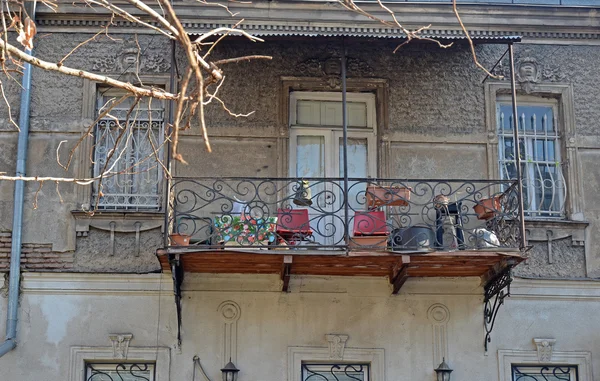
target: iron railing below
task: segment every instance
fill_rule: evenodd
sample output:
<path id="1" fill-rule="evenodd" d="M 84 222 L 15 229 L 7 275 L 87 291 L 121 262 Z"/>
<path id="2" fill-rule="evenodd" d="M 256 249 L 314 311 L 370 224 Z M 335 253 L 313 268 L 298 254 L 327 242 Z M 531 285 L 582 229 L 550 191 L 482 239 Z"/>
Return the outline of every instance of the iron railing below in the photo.
<path id="1" fill-rule="evenodd" d="M 266 250 L 270 249 L 319 250 L 386 250 L 411 253 L 436 251 L 517 249 L 522 246 L 516 182 L 509 180 L 410 180 L 349 178 L 348 192 L 344 192 L 343 179 L 305 178 L 174 178 L 172 184 L 169 217 L 171 235 L 187 236 L 196 249 L 247 249 Z M 344 214 L 348 202 L 348 219 Z"/>

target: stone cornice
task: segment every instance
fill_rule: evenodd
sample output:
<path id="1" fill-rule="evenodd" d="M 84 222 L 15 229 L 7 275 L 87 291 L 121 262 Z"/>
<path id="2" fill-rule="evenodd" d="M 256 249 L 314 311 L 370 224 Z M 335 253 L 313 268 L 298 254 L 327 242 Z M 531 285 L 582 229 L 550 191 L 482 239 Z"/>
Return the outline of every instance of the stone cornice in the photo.
<path id="1" fill-rule="evenodd" d="M 265 36 L 295 35 L 300 36 L 327 36 L 402 37 L 398 31 L 385 28 L 380 24 L 329 2 L 299 1 L 290 2 L 280 1 L 275 2 L 231 3 L 230 10 L 237 15 L 233 17 L 222 8 L 201 5 L 187 1 L 177 1 L 175 5 L 176 10 L 186 28 L 192 33 L 205 31 L 220 26 L 231 26 L 244 17 L 243 29 Z M 520 6 L 500 5 L 461 5 L 460 10 L 463 20 L 473 35 L 522 35 L 524 39 L 533 41 L 548 40 L 580 40 L 595 41 L 600 40 L 600 8 L 582 7 Z M 39 12 L 37 18 L 39 29 L 46 32 L 90 31 L 95 33 L 107 18 L 107 14 L 100 12 L 90 13 L 89 9 L 61 3 L 60 13 Z M 432 24 L 432 32 L 447 34 L 460 34 L 460 29 L 449 5 L 441 4 L 413 4 L 392 3 L 390 7 L 402 14 L 404 24 L 412 28 Z M 143 29 L 128 21 L 117 21 L 113 30 Z M 363 8 L 384 19 L 388 16 L 375 4 L 364 4 Z M 135 9 L 129 10 L 133 13 L 138 13 Z"/>

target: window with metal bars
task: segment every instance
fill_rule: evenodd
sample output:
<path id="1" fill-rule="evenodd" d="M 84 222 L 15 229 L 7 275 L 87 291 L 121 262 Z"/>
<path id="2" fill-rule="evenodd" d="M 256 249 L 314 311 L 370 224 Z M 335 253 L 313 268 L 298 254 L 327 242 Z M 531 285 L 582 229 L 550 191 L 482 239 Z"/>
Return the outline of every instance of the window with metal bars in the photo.
<path id="1" fill-rule="evenodd" d="M 162 202 L 162 168 L 160 162 L 163 156 L 164 128 L 164 101 L 153 99 L 142 99 L 136 104 L 133 96 L 115 105 L 125 93 L 106 89 L 98 91 L 97 100 L 96 115 L 101 116 L 108 108 L 114 107 L 98 121 L 95 127 L 95 137 L 93 159 L 93 173 L 95 177 L 102 175 L 102 182 L 96 181 L 93 188 L 92 207 L 104 210 L 126 210 L 139 211 L 160 209 Z"/>
<path id="2" fill-rule="evenodd" d="M 560 132 L 556 122 L 557 104 L 550 100 L 542 102 L 528 102 L 518 101 L 518 124 L 525 213 L 527 217 L 538 218 L 563 218 L 565 214 L 565 203 L 567 190 L 566 183 L 562 168 Z M 513 112 L 512 105 L 509 100 L 499 100 L 497 104 L 497 127 L 499 139 L 499 171 L 502 179 L 516 179 L 517 175 L 514 150 L 513 121 Z"/>
<path id="3" fill-rule="evenodd" d="M 512 381 L 578 381 L 578 370 L 577 366 L 567 365 L 546 365 L 548 366 L 541 365 L 537 366 L 523 365 L 512 365 Z"/>
<path id="4" fill-rule="evenodd" d="M 368 364 L 356 364 L 342 363 L 336 364 L 328 363 L 316 364 L 302 363 L 302 381 L 370 381 L 370 368 Z"/>
<path id="5" fill-rule="evenodd" d="M 86 362 L 85 381 L 154 381 L 155 377 L 155 363 L 89 363 Z"/>

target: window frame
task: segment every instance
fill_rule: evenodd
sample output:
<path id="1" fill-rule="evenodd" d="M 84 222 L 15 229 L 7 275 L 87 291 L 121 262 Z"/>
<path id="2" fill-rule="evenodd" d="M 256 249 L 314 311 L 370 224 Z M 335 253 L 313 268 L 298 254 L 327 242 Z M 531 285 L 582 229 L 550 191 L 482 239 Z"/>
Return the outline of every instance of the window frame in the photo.
<path id="1" fill-rule="evenodd" d="M 555 220 L 566 219 L 567 201 L 569 190 L 566 177 L 564 176 L 565 168 L 565 162 L 563 158 L 565 153 L 561 124 L 558 117 L 559 113 L 558 99 L 554 98 L 522 95 L 517 98 L 518 107 L 527 106 L 537 106 L 548 107 L 552 109 L 555 132 L 554 136 L 549 136 L 555 143 L 555 163 L 558 162 L 558 172 L 562 178 L 563 185 L 561 188 L 567 189 L 558 189 L 562 210 L 558 211 L 546 211 L 539 209 L 539 205 L 536 205 L 536 198 L 534 194 L 536 190 L 534 187 L 528 188 L 529 193 L 528 197 L 532 202 L 531 209 L 525 209 L 525 215 L 526 219 L 548 219 Z M 502 162 L 515 162 L 507 159 L 502 154 L 501 140 L 500 137 L 507 137 L 512 139 L 514 130 L 510 129 L 510 134 L 501 133 L 503 132 L 496 123 L 496 129 L 498 137 L 498 168 L 500 179 L 503 176 L 501 168 Z M 512 105 L 512 100 L 510 96 L 506 95 L 498 95 L 496 101 L 496 111 L 500 105 Z M 520 135 L 520 139 L 523 139 L 524 146 L 530 146 L 533 141 L 538 136 L 524 136 Z M 530 172 L 535 170 L 528 165 L 529 159 L 525 156 L 525 152 L 521 152 L 526 170 Z M 535 182 L 535 173 L 531 173 L 527 173 L 526 182 Z M 533 163 L 538 163 L 547 164 L 544 161 L 532 160 Z M 498 120 L 497 110 L 496 112 L 496 120 Z"/>
<path id="2" fill-rule="evenodd" d="M 158 201 L 157 206 L 150 206 L 148 205 L 140 207 L 134 204 L 126 203 L 119 205 L 103 207 L 102 203 L 98 203 L 98 211 L 109 212 L 157 212 L 162 210 L 164 206 L 164 200 L 163 196 L 165 195 L 164 179 L 165 177 L 160 166 L 157 162 L 157 175 L 156 194 L 145 194 L 131 191 L 123 194 L 123 197 L 147 196 L 156 197 Z M 126 91 L 119 89 L 96 86 L 96 97 L 94 119 L 98 118 L 98 113 L 105 104 L 101 101 L 101 97 L 107 95 L 116 98 L 126 94 Z M 162 125 L 157 132 L 157 147 L 162 160 L 165 160 L 164 137 L 165 130 L 167 123 L 167 107 L 168 101 L 164 100 L 154 100 L 151 102 L 161 102 L 163 105 L 161 112 L 163 116 L 161 121 Z M 95 124 L 93 134 L 93 141 L 91 157 L 93 158 L 92 165 L 92 176 L 98 176 L 99 169 L 96 165 L 96 154 L 99 141 L 103 139 L 99 134 L 99 123 L 108 119 L 103 119 Z M 97 199 L 96 188 L 95 190 L 96 182 L 93 182 L 91 189 L 90 207 L 94 207 Z M 125 163 L 129 163 L 132 154 L 136 156 L 139 154 L 127 149 Z M 144 175 L 135 174 L 126 174 L 127 178 Z M 145 106 L 140 106 L 139 110 L 145 110 Z M 109 197 L 114 194 L 105 192 Z M 152 129 L 152 126 L 147 127 Z"/>
<path id="3" fill-rule="evenodd" d="M 346 347 L 343 352 L 343 357 L 339 359 L 335 359 L 331 357 L 330 349 L 325 347 L 288 347 L 288 381 L 302 381 L 302 364 L 330 364 L 334 362 L 341 364 L 369 364 L 369 381 L 385 381 L 385 350 L 381 348 L 352 348 Z"/>
<path id="4" fill-rule="evenodd" d="M 566 183 L 567 193 L 565 201 L 565 216 L 561 219 L 557 218 L 535 217 L 525 216 L 526 221 L 584 221 L 583 190 L 581 179 L 581 172 L 577 152 L 577 137 L 575 127 L 574 102 L 572 85 L 560 83 L 536 83 L 532 91 L 526 92 L 521 88 L 517 88 L 517 103 L 524 97 L 533 97 L 551 99 L 557 101 L 557 114 L 555 118 L 561 139 L 561 151 L 563 164 L 563 173 Z M 499 97 L 511 95 L 511 87 L 509 82 L 489 81 L 485 85 L 485 95 L 486 123 L 488 135 L 488 172 L 496 179 L 500 179 L 498 162 L 499 154 L 499 144 L 496 115 L 496 106 Z"/>
<path id="5" fill-rule="evenodd" d="M 550 360 L 540 361 L 537 350 L 498 350 L 499 381 L 512 381 L 512 372 L 513 366 L 557 366 L 557 365 L 577 367 L 578 377 L 578 381 L 593 381 L 591 365 L 591 353 L 580 351 L 553 351 Z"/>
<path id="6" fill-rule="evenodd" d="M 170 348 L 166 347 L 138 347 L 130 346 L 127 351 L 127 358 L 116 358 L 112 347 L 75 346 L 71 348 L 69 376 L 68 381 L 79 381 L 86 380 L 87 363 L 108 363 L 112 364 L 123 363 L 154 363 L 154 381 L 168 381 L 170 376 Z"/>
<path id="7" fill-rule="evenodd" d="M 83 94 L 82 111 L 82 130 L 86 130 L 96 119 L 97 92 L 103 85 L 84 78 L 82 90 Z M 75 175 L 79 178 L 90 178 L 94 172 L 94 166 L 90 159 L 93 158 L 93 149 L 95 142 L 95 138 L 94 134 L 88 134 L 81 142 L 79 148 L 76 153 L 76 157 L 78 165 L 75 169 Z M 139 214 L 155 215 L 165 212 L 166 201 L 164 197 L 167 187 L 167 181 L 164 181 L 164 175 L 161 186 L 162 202 L 158 209 L 112 209 L 102 210 L 103 213 L 137 214 L 139 220 Z M 93 197 L 93 185 L 88 185 L 76 187 L 77 210 L 89 211 L 93 207 L 92 203 Z M 169 73 L 164 74 L 148 75 L 139 74 L 139 78 L 145 86 L 151 86 L 163 88 L 167 91 L 171 91 L 170 86 Z M 165 115 L 164 122 L 166 127 L 170 113 L 171 102 L 165 100 L 164 115 Z"/>
<path id="8" fill-rule="evenodd" d="M 579 381 L 578 371 L 578 367 L 576 365 L 558 364 L 541 364 L 537 365 L 523 364 L 512 364 L 511 369 L 511 381 L 518 381 L 514 379 L 515 373 L 515 368 L 519 369 L 520 368 L 526 368 L 535 369 L 536 372 L 542 372 L 544 368 L 569 368 L 568 377 L 569 375 L 569 381 Z M 524 374 L 526 381 L 528 377 L 533 377 L 528 374 Z M 565 372 L 564 375 L 568 375 Z M 537 378 L 537 376 L 533 375 L 534 376 Z"/>

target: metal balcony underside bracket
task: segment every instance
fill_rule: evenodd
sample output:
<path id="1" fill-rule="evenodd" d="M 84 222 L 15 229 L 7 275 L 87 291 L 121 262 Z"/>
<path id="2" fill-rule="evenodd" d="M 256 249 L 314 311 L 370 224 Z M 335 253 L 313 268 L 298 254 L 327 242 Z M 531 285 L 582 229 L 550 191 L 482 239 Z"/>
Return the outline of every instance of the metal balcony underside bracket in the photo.
<path id="1" fill-rule="evenodd" d="M 181 338 L 182 316 L 182 311 L 181 304 L 182 296 L 181 287 L 183 282 L 184 276 L 184 272 L 182 263 L 180 258 L 178 254 L 169 254 L 169 264 L 170 264 L 173 281 L 174 289 L 174 294 L 176 307 L 177 319 L 177 343 L 178 347 L 181 347 Z"/>
<path id="2" fill-rule="evenodd" d="M 285 255 L 283 260 L 281 273 L 282 287 L 282 292 L 289 292 L 289 283 L 291 275 L 291 270 L 293 259 L 294 258 L 290 255 Z"/>
<path id="3" fill-rule="evenodd" d="M 486 354 L 488 350 L 488 345 L 491 341 L 491 334 L 500 308 L 504 302 L 504 299 L 510 295 L 510 285 L 513 281 L 512 272 L 512 265 L 508 265 L 508 266 L 491 278 L 484 286 L 484 327 L 486 332 L 484 344 Z"/>

